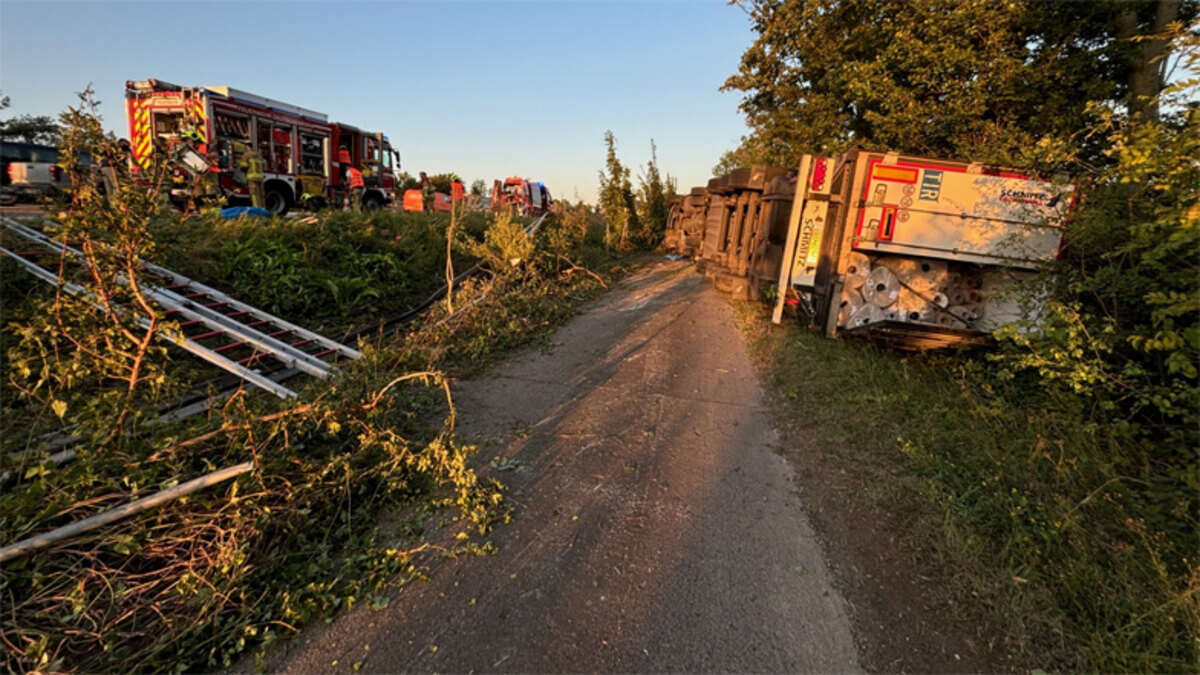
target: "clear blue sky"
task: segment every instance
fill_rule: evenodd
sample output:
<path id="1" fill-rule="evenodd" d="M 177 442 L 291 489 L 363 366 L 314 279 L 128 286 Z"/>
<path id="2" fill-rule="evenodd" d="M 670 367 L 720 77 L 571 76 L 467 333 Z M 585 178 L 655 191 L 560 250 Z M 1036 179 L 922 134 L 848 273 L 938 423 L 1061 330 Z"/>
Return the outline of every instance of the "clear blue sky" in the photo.
<path id="1" fill-rule="evenodd" d="M 124 80 L 154 77 L 183 85 L 226 85 L 327 113 L 332 119 L 386 132 L 401 153 L 403 170 L 455 171 L 468 180 L 518 174 L 544 181 L 561 198 L 595 200 L 598 171 L 604 163 L 603 131 L 614 131 L 621 160 L 634 168 L 647 162 L 651 137 L 657 142 L 660 168 L 678 177 L 681 191 L 705 182 L 720 153 L 734 146 L 746 128 L 737 110 L 738 94 L 717 91 L 753 38 L 743 10 L 720 2 L 592 3 L 443 3 L 175 2 L 133 3 L 0 0 L 0 89 L 13 100 L 5 114 L 56 114 L 75 100 L 73 94 L 91 81 L 96 89 L 107 127 L 127 137 L 122 101 Z"/>

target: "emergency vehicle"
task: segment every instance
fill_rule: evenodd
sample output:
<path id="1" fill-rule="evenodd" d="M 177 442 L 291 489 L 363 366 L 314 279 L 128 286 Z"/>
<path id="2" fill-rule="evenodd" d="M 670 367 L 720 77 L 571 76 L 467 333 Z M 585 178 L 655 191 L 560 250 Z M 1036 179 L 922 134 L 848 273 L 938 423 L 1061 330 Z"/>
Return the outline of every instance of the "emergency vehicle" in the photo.
<path id="1" fill-rule="evenodd" d="M 201 157 L 216 156 L 215 165 L 196 169 L 216 171 L 221 191 L 229 203 L 249 203 L 250 191 L 238 149 L 244 145 L 264 158 L 265 207 L 279 216 L 296 206 L 315 208 L 328 204 L 340 208 L 348 196 L 346 170 L 351 166 L 362 171 L 365 185 L 360 205 L 367 211 L 381 208 L 392 201 L 399 160 L 386 135 L 330 120 L 326 114 L 224 86 L 184 87 L 154 79 L 135 82 L 127 80 L 125 97 L 133 163 L 144 171 L 150 167 L 156 148 L 167 153 L 185 143 Z M 177 198 L 185 197 L 181 170 L 172 195 Z"/>
<path id="2" fill-rule="evenodd" d="M 554 204 L 549 191 L 543 183 L 531 181 L 520 177 L 508 177 L 504 181 L 494 180 L 491 203 L 494 210 L 513 204 L 521 215 L 537 216 L 550 211 Z"/>

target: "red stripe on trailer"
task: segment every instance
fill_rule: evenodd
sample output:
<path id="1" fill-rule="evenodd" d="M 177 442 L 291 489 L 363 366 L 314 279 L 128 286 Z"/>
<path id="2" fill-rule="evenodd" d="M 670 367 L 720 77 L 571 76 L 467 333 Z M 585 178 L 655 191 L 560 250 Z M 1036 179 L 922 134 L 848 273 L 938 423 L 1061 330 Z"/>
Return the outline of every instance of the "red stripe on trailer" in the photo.
<path id="1" fill-rule="evenodd" d="M 870 185 L 875 166 L 883 161 L 882 158 L 873 158 L 869 159 L 866 169 L 866 178 L 863 182 L 863 190 L 861 198 L 861 202 L 858 206 L 858 216 L 855 233 L 855 239 L 852 243 L 852 248 L 857 248 L 857 239 L 861 237 L 865 216 L 865 212 L 864 208 L 868 201 Z"/>

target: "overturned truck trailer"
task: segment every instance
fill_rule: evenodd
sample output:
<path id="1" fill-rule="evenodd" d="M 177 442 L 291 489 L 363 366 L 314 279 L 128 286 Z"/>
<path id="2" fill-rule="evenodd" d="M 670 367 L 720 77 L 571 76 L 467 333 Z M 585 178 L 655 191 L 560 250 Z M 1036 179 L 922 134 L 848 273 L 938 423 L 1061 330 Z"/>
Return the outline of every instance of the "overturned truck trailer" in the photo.
<path id="1" fill-rule="evenodd" d="M 838 157 L 804 157 L 796 173 L 763 169 L 764 187 L 756 199 L 743 189 L 730 191 L 727 176 L 709 182 L 703 241 L 696 255 L 721 289 L 753 297 L 764 280 L 776 281 L 777 293 L 773 320 L 780 322 L 785 304 L 795 304 L 826 337 L 857 333 L 901 348 L 919 350 L 979 340 L 996 328 L 1036 313 L 1018 290 L 1056 256 L 1061 242 L 1061 223 L 1068 210 L 1074 188 L 974 164 L 854 150 Z M 738 221 L 738 208 L 729 209 L 728 203 L 756 205 L 757 212 Z"/>
<path id="2" fill-rule="evenodd" d="M 696 259 L 699 268 L 723 291 L 742 298 L 757 299 L 763 281 L 777 279 L 780 268 L 795 185 L 795 172 L 769 166 L 751 166 L 710 180 L 707 187 L 693 188 L 689 194 L 678 196 L 671 201 L 665 240 L 667 249 Z"/>

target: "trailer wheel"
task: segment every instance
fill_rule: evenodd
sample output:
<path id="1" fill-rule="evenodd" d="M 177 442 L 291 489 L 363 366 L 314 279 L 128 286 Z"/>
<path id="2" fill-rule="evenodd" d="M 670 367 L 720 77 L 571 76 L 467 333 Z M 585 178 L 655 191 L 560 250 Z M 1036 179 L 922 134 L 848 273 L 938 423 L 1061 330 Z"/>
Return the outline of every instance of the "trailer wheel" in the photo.
<path id="1" fill-rule="evenodd" d="M 267 188 L 265 196 L 265 207 L 272 215 L 279 216 L 285 215 L 291 209 L 291 201 L 289 196 L 283 189 L 273 186 Z"/>

